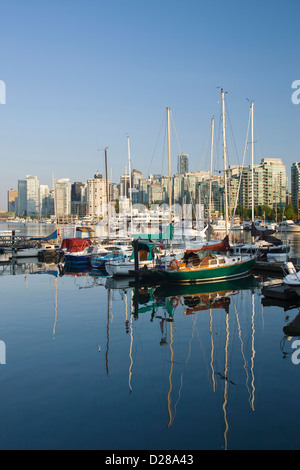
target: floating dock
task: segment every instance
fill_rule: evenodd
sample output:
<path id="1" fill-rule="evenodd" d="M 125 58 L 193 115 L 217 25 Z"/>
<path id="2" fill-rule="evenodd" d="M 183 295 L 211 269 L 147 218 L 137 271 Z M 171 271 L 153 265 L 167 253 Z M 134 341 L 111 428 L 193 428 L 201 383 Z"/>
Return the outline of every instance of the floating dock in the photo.
<path id="1" fill-rule="evenodd" d="M 285 275 L 284 272 L 283 268 L 284 266 L 284 262 L 279 262 L 261 261 L 257 260 L 255 267 L 253 269 L 254 272 L 261 272 L 265 273 L 266 272 L 270 275 L 277 274 L 275 275 L 280 275 L 280 277 Z M 293 263 L 297 270 L 299 269 L 299 260 L 295 258 L 289 258 L 289 260 Z"/>
<path id="2" fill-rule="evenodd" d="M 284 284 L 278 284 L 276 285 L 264 286 L 262 289 L 262 293 L 265 297 L 273 299 L 286 300 L 292 300 L 300 298 L 299 297 L 293 288 L 288 286 Z"/>

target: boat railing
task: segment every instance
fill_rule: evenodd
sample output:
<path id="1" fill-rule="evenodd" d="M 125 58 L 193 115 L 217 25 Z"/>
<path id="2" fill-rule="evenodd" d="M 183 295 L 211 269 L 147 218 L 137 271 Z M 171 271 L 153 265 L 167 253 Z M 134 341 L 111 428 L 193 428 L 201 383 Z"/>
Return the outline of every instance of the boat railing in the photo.
<path id="1" fill-rule="evenodd" d="M 289 275 L 293 274 L 298 276 L 297 270 L 296 269 L 294 265 L 290 260 L 289 262 L 287 262 L 283 263 L 282 268 L 285 275 Z"/>

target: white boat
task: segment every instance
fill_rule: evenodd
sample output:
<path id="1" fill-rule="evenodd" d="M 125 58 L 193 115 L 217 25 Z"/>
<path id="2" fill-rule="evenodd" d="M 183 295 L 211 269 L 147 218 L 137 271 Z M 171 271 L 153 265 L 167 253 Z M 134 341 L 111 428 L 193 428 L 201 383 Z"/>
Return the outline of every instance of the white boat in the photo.
<path id="1" fill-rule="evenodd" d="M 221 218 L 216 220 L 212 225 L 211 223 L 211 228 L 216 232 L 225 232 L 226 230 L 226 223 L 225 219 L 221 217 Z M 243 225 L 234 222 L 232 225 L 231 230 L 236 231 L 244 230 L 243 229 Z M 229 220 L 227 226 L 228 226 L 228 230 L 229 228 L 231 223 Z"/>
<path id="2" fill-rule="evenodd" d="M 11 253 L 3 251 L 0 250 L 0 263 L 4 263 L 10 260 L 11 258 Z"/>
<path id="3" fill-rule="evenodd" d="M 300 232 L 300 225 L 296 224 L 291 220 L 284 220 L 276 226 L 276 231 L 281 233 L 292 232 Z"/>
<path id="4" fill-rule="evenodd" d="M 295 265 L 291 262 L 285 262 L 283 268 L 285 275 L 283 279 L 283 284 L 287 285 L 293 288 L 298 295 L 300 296 L 300 272 L 296 270 Z"/>
<path id="5" fill-rule="evenodd" d="M 275 231 L 276 227 L 276 224 L 268 221 L 258 220 L 254 220 L 253 223 L 256 230 L 261 231 L 269 230 L 271 231 Z M 244 221 L 242 224 L 243 230 L 247 231 L 251 231 L 252 225 L 252 221 Z"/>
<path id="6" fill-rule="evenodd" d="M 126 259 L 122 260 L 112 260 L 108 262 L 105 263 L 105 269 L 109 276 L 128 276 L 132 275 L 132 271 L 134 271 L 135 267 L 135 265 L 134 260 L 129 259 Z M 155 267 L 155 263 L 154 260 L 144 260 L 139 262 L 139 268 L 141 268 L 146 267 L 150 269 Z"/>
<path id="7" fill-rule="evenodd" d="M 112 244 L 108 244 L 104 245 L 95 243 L 91 245 L 80 251 L 72 252 L 64 252 L 64 262 L 77 265 L 89 265 L 93 259 L 99 256 L 101 257 L 108 254 L 113 252 L 119 249 L 117 245 Z M 96 266 L 92 264 L 93 267 L 97 267 Z"/>
<path id="8" fill-rule="evenodd" d="M 19 233 L 21 233 L 24 231 L 20 230 L 12 230 L 12 229 L 10 230 L 4 230 L 0 231 L 0 235 L 1 237 L 3 236 L 7 236 L 11 237 L 13 235 L 12 232 L 14 231 L 15 235 Z"/>
<path id="9" fill-rule="evenodd" d="M 12 258 L 33 258 L 38 257 L 39 253 L 49 251 L 54 251 L 59 250 L 60 246 L 61 245 L 45 244 L 40 244 L 33 247 L 25 248 L 17 249 L 19 248 L 13 248 L 12 253 Z"/>
<path id="10" fill-rule="evenodd" d="M 250 221 L 244 221 L 242 224 L 244 232 L 245 231 L 249 231 L 251 230 L 252 222 Z"/>
<path id="11" fill-rule="evenodd" d="M 226 223 L 224 219 L 222 218 L 220 218 L 210 225 L 213 230 L 217 232 L 222 232 L 226 230 Z"/>
<path id="12" fill-rule="evenodd" d="M 92 256 L 91 261 L 91 267 L 99 269 L 104 268 L 106 263 L 110 261 L 123 261 L 131 256 L 132 252 L 132 246 L 122 245 L 107 245 L 104 250 Z"/>
<path id="13" fill-rule="evenodd" d="M 135 268 L 135 256 L 134 249 L 130 258 L 126 257 L 122 260 L 123 259 L 114 260 L 110 260 L 105 263 L 105 269 L 109 276 L 127 276 L 131 275 Z M 138 252 L 139 268 L 147 267 L 148 268 L 153 268 L 156 266 L 155 253 L 156 249 L 154 243 L 141 241 L 138 244 Z"/>
<path id="14" fill-rule="evenodd" d="M 271 242 L 264 240 L 259 239 L 255 241 L 247 243 L 238 243 L 230 247 L 230 253 L 237 256 L 250 254 L 262 257 L 266 256 L 267 260 L 273 262 L 282 262 L 287 261 L 288 254 L 290 251 L 290 246 L 285 245 L 281 244 L 276 245 Z"/>
<path id="15" fill-rule="evenodd" d="M 265 230 L 271 231 L 275 231 L 276 229 L 276 224 L 274 223 L 262 220 L 254 220 L 253 224 L 254 224 L 255 229 L 258 231 L 267 231 Z M 251 229 L 251 224 L 250 226 L 250 231 Z"/>
<path id="16" fill-rule="evenodd" d="M 41 249 L 37 247 L 31 247 L 33 248 L 14 249 L 12 251 L 12 258 L 33 258 L 38 257 L 38 255 Z"/>

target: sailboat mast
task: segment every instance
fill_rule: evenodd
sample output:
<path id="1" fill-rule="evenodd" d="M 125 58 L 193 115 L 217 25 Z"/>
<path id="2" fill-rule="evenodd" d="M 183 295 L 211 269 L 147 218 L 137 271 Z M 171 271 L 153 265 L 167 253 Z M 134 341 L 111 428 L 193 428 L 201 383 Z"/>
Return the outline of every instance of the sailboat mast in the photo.
<path id="1" fill-rule="evenodd" d="M 54 199 L 54 208 L 55 222 L 57 225 L 57 207 L 56 194 L 55 183 L 54 174 L 52 171 L 52 184 Z"/>
<path id="2" fill-rule="evenodd" d="M 210 228 L 211 220 L 211 214 L 212 194 L 212 174 L 213 154 L 214 134 L 214 116 L 211 121 L 211 147 L 210 166 L 210 175 L 209 194 L 209 211 L 208 215 L 209 233 L 209 238 L 210 240 L 210 236 L 211 226 Z"/>
<path id="3" fill-rule="evenodd" d="M 131 158 L 130 147 L 129 136 L 127 136 L 128 146 L 128 154 L 129 172 L 129 190 L 130 192 L 129 197 L 130 205 L 131 223 L 131 232 L 132 230 L 132 193 L 131 176 Z"/>
<path id="4" fill-rule="evenodd" d="M 109 208 L 109 194 L 108 177 L 107 160 L 107 146 L 105 149 L 105 163 L 106 181 L 106 192 L 107 206 L 107 210 L 108 228 L 108 241 L 110 238 L 110 225 Z"/>
<path id="5" fill-rule="evenodd" d="M 224 163 L 224 178 L 225 200 L 225 227 L 226 237 L 228 234 L 228 199 L 227 190 L 228 192 L 227 183 L 227 153 L 226 138 L 225 117 L 225 95 L 223 89 L 221 89 L 222 102 L 223 132 L 223 141 Z"/>
<path id="6" fill-rule="evenodd" d="M 171 208 L 172 204 L 172 191 L 171 170 L 171 152 L 170 131 L 170 108 L 167 107 L 167 126 L 168 146 L 168 163 L 169 183 L 169 215 L 170 229 L 171 231 L 172 217 L 172 212 Z M 172 246 L 172 238 L 171 236 L 170 242 L 171 248 Z"/>
<path id="7" fill-rule="evenodd" d="M 252 138 L 251 136 L 252 144 L 252 156 L 251 160 L 252 174 L 252 223 L 254 223 L 254 104 L 255 103 L 251 102 L 251 130 Z"/>

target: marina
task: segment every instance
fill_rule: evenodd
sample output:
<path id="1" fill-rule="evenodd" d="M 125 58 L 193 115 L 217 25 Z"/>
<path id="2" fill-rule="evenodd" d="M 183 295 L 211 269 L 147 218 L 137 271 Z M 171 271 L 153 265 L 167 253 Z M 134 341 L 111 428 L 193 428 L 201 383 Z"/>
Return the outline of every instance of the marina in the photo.
<path id="1" fill-rule="evenodd" d="M 10 260 L 0 264 L 1 299 L 1 340 L 5 345 L 5 364 L 1 364 L 1 447 L 7 449 L 97 449 L 101 450 L 152 449 L 173 450 L 204 449 L 298 449 L 299 445 L 297 422 L 294 418 L 297 407 L 297 391 L 300 386 L 297 343 L 300 333 L 298 327 L 299 297 L 288 287 L 282 288 L 283 272 L 252 272 L 241 278 L 194 284 L 163 283 L 135 276 L 134 268 L 130 276 L 116 277 L 92 266 L 61 265 L 58 260 L 41 261 L 37 257 Z M 48 237 L 54 229 L 45 225 L 41 228 L 28 227 L 24 233 L 26 237 Z M 300 239 L 299 234 L 291 234 L 290 256 L 296 264 L 299 255 Z M 65 227 L 66 237 L 75 232 Z"/>
<path id="2" fill-rule="evenodd" d="M 153 1 L 29 2 L 1 2 L 0 149 L 1 161 L 0 194 L 0 450 L 98 450 L 101 464 L 134 466 L 179 464 L 200 466 L 201 451 L 259 450 L 294 451 L 300 448 L 298 396 L 300 385 L 300 184 L 299 138 L 300 80 L 297 64 L 300 3 L 293 0 L 272 5 L 262 2 Z"/>

